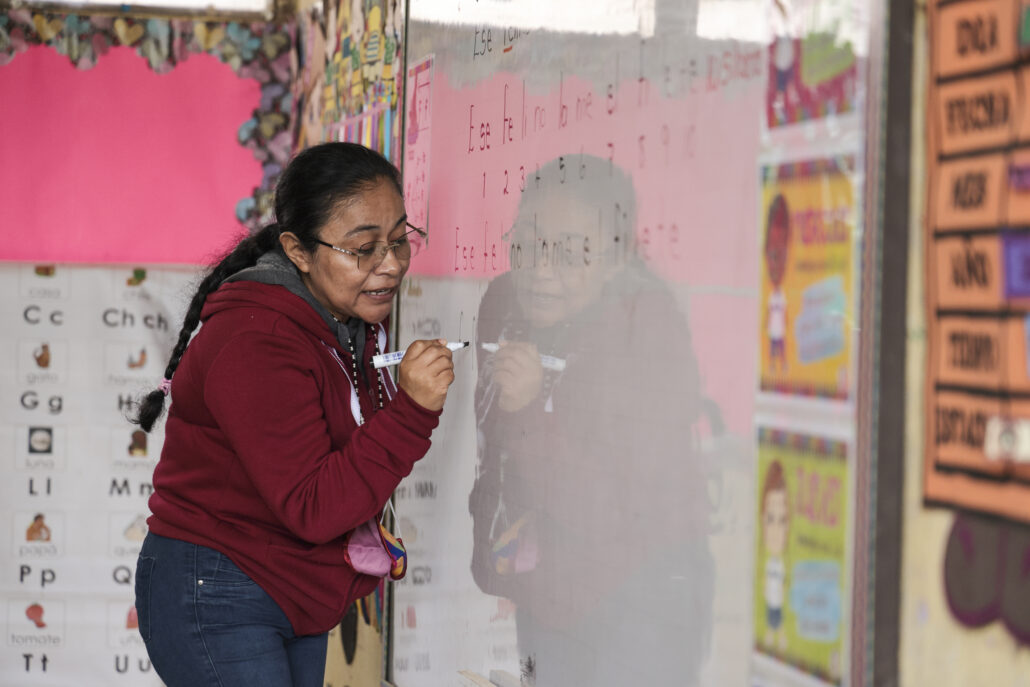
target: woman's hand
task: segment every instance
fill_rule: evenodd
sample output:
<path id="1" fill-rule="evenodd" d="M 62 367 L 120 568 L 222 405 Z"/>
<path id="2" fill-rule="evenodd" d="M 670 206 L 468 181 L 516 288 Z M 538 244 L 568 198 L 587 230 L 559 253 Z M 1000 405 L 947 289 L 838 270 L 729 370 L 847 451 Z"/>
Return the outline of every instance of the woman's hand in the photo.
<path id="1" fill-rule="evenodd" d="M 398 384 L 414 401 L 428 410 L 437 411 L 443 408 L 449 386 L 454 380 L 454 371 L 451 351 L 447 348 L 445 339 L 417 340 L 410 344 L 399 366 Z"/>
<path id="2" fill-rule="evenodd" d="M 493 380 L 500 392 L 498 403 L 500 409 L 507 412 L 514 412 L 524 407 L 537 397 L 541 390 L 543 378 L 543 370 L 537 347 L 533 343 L 513 342 L 502 342 L 493 360 Z"/>

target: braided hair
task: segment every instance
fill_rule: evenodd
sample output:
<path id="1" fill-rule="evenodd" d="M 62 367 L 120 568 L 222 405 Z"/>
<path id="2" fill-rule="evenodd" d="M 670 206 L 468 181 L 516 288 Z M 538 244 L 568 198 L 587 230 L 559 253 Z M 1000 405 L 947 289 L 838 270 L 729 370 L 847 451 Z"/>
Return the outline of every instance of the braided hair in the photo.
<path id="1" fill-rule="evenodd" d="M 317 247 L 318 234 L 339 204 L 348 202 L 385 179 L 391 182 L 399 194 L 403 195 L 400 175 L 396 167 L 377 152 L 358 144 L 334 142 L 306 148 L 293 158 L 278 180 L 275 195 L 275 222 L 242 239 L 211 269 L 200 283 L 190 302 L 176 343 L 165 370 L 161 386 L 145 395 L 137 404 L 137 414 L 129 420 L 148 433 L 163 413 L 170 382 L 200 321 L 201 313 L 206 300 L 228 277 L 255 264 L 262 255 L 279 247 L 280 233 L 293 232 L 305 249 L 313 252 Z"/>

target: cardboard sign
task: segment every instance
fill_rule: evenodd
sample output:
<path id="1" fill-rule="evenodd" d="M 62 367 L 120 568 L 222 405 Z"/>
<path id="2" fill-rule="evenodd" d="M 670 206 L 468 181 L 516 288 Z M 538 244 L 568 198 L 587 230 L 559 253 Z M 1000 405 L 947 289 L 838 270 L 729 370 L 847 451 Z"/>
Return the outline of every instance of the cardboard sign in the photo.
<path id="1" fill-rule="evenodd" d="M 939 153 L 943 155 L 997 148 L 1010 142 L 1013 134 L 1018 110 L 1017 105 L 1018 99 L 1016 77 L 1011 71 L 972 79 L 953 82 L 938 87 L 935 105 L 939 138 Z"/>
<path id="2" fill-rule="evenodd" d="M 1002 200 L 1002 190 L 1006 180 L 1006 163 L 1003 155 L 998 154 L 952 161 L 941 164 L 935 187 L 934 202 L 937 218 L 937 229 L 985 228 L 997 226 L 1001 222 Z"/>
<path id="3" fill-rule="evenodd" d="M 936 76 L 941 77 L 987 69 L 1011 62 L 1017 58 L 1016 34 L 1011 28 L 1015 10 L 1015 0 L 990 0 L 983 2 L 975 2 L 946 5 L 938 11 L 935 27 L 936 42 L 934 53 Z"/>
<path id="4" fill-rule="evenodd" d="M 939 307 L 949 309 L 1000 308 L 1002 304 L 1002 243 L 999 236 L 985 236 L 947 237 L 938 239 L 934 246 L 937 268 L 935 286 L 937 290 Z"/>

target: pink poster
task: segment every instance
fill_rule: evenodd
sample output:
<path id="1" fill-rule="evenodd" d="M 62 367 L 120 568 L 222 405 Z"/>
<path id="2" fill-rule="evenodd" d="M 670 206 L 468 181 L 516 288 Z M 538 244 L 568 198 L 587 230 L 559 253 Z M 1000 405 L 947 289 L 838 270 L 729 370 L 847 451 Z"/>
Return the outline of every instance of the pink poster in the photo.
<path id="1" fill-rule="evenodd" d="M 11 10 L 0 21 L 0 92 L 20 94 L 6 104 L 0 116 L 0 198 L 4 210 L 5 240 L 0 248 L 0 260 L 35 262 L 190 264 L 209 262 L 267 214 L 273 183 L 290 153 L 289 36 L 262 34 L 258 26 L 50 15 L 30 15 L 26 10 Z"/>
<path id="2" fill-rule="evenodd" d="M 405 198 L 409 222 L 419 227 L 428 227 L 428 196 L 430 165 L 431 106 L 433 63 L 431 56 L 408 68 L 408 89 L 404 114 L 407 118 L 406 125 L 406 142 L 404 168 Z"/>

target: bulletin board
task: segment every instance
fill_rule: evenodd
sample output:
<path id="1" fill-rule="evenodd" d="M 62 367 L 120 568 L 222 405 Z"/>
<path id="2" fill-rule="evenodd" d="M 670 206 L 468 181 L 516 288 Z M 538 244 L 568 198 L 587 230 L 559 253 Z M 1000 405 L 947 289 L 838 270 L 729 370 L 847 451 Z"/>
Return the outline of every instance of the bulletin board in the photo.
<path id="1" fill-rule="evenodd" d="M 926 273 L 928 358 L 924 492 L 926 500 L 1030 522 L 1030 279 L 1030 150 L 1030 109 L 1026 101 L 1030 73 L 1022 62 L 1030 43 L 1030 7 L 1018 0 L 930 3 L 931 81 L 928 105 L 928 183 L 926 225 Z"/>

